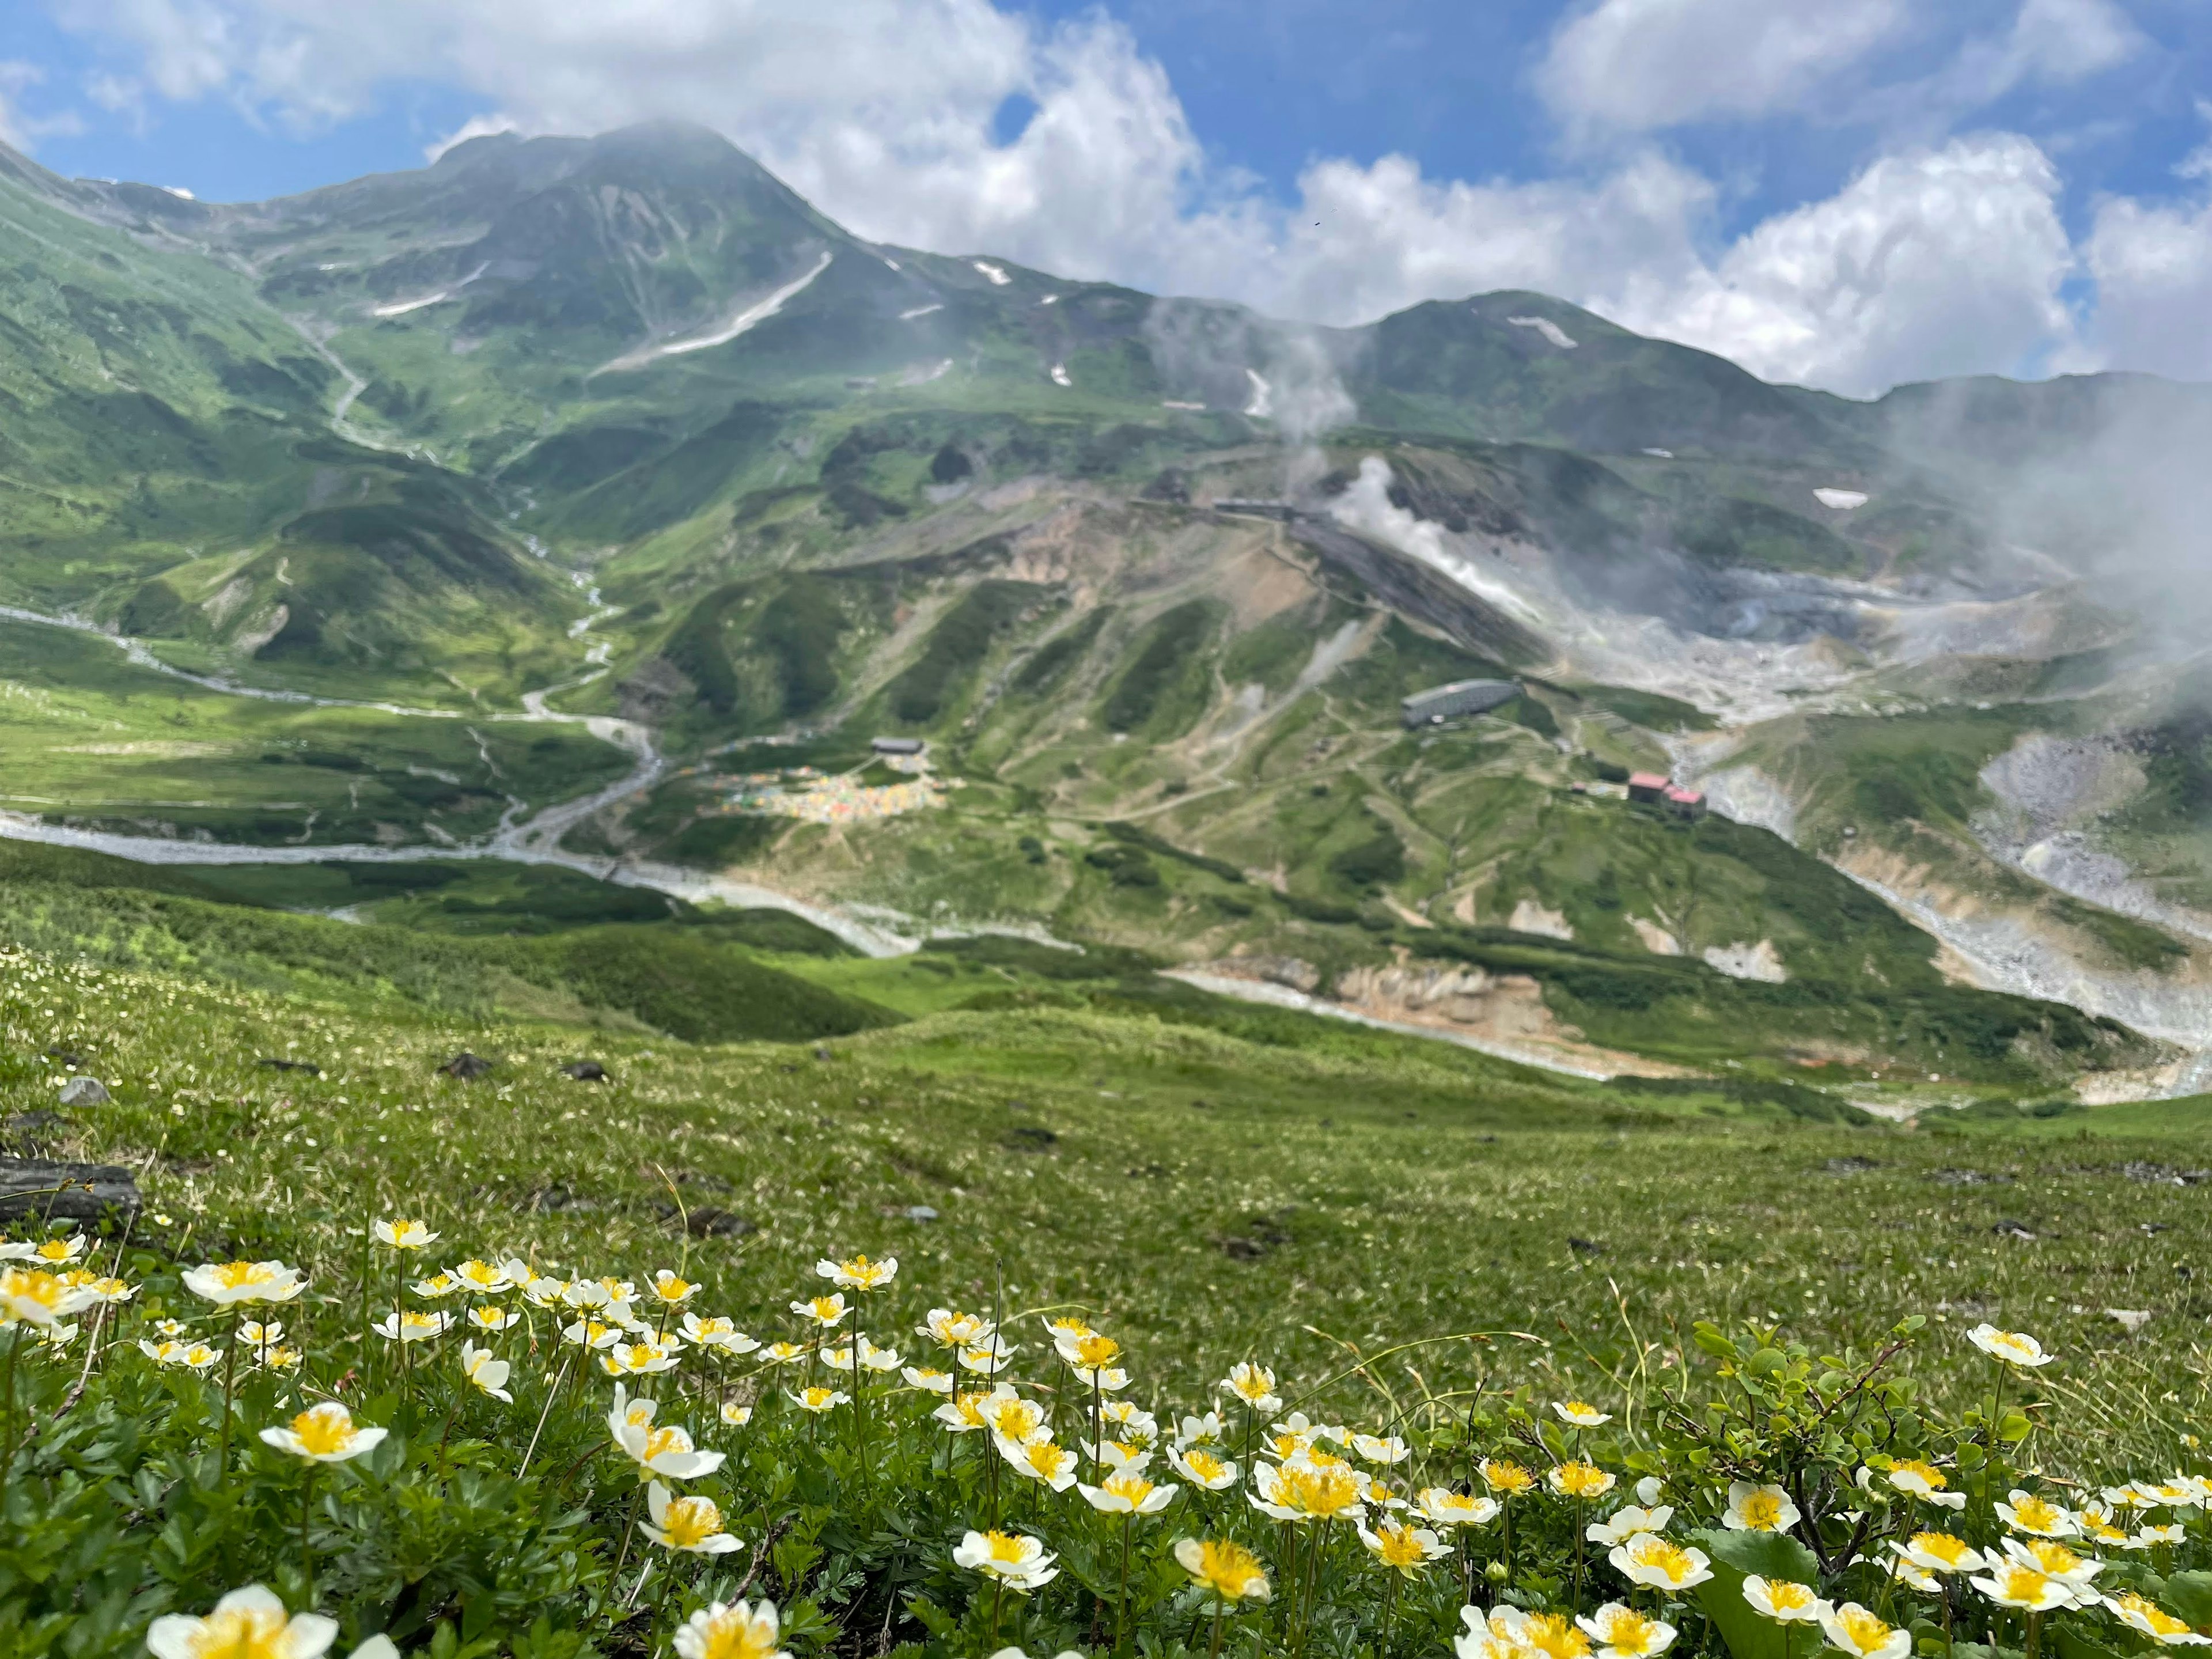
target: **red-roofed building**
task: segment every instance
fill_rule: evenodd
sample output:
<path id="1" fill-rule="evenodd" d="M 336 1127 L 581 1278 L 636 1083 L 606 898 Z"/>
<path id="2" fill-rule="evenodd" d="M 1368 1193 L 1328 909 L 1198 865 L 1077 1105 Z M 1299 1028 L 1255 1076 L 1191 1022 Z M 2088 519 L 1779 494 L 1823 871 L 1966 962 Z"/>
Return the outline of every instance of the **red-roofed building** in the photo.
<path id="1" fill-rule="evenodd" d="M 1670 787 L 1670 780 L 1665 776 L 1647 772 L 1631 773 L 1626 786 L 1628 798 L 1632 801 L 1656 805 Z"/>
<path id="2" fill-rule="evenodd" d="M 1701 817 L 1706 811 L 1705 796 L 1701 792 L 1670 784 L 1663 792 L 1663 799 L 1668 809 L 1681 817 L 1692 819 Z"/>

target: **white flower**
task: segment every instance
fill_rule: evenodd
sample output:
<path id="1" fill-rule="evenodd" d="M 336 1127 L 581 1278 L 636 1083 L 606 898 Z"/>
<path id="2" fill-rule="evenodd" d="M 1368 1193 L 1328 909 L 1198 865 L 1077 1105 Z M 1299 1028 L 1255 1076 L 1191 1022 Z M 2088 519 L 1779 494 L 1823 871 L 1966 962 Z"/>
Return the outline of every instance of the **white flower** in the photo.
<path id="1" fill-rule="evenodd" d="M 1499 1513 L 1499 1504 L 1490 1496 L 1460 1493 L 1443 1487 L 1431 1487 L 1421 1490 L 1416 1496 L 1416 1504 L 1422 1515 L 1435 1525 L 1450 1528 L 1486 1525 Z"/>
<path id="2" fill-rule="evenodd" d="M 1400 1437 L 1380 1437 L 1356 1432 L 1352 1437 L 1352 1448 L 1366 1461 L 1384 1466 L 1393 1466 L 1405 1461 L 1411 1454 L 1411 1448 Z"/>
<path id="3" fill-rule="evenodd" d="M 1761 1532 L 1786 1532 L 1799 1520 L 1801 1512 L 1780 1485 L 1753 1485 L 1738 1480 L 1730 1485 L 1726 1510 L 1722 1518 L 1722 1525 L 1728 1529 Z"/>
<path id="4" fill-rule="evenodd" d="M 1978 1348 L 2005 1364 L 2021 1368 L 2037 1368 L 2049 1363 L 2055 1356 L 2045 1352 L 2035 1338 L 2026 1334 L 2003 1331 L 1986 1322 L 1966 1333 L 1969 1340 Z"/>
<path id="5" fill-rule="evenodd" d="M 476 1329 L 492 1334 L 508 1328 L 521 1322 L 522 1316 L 513 1310 L 489 1305 L 478 1305 L 470 1309 L 467 1316 L 469 1323 Z"/>
<path id="6" fill-rule="evenodd" d="M 263 1429 L 258 1437 L 270 1446 L 315 1462 L 342 1462 L 367 1453 L 386 1437 L 386 1428 L 356 1426 L 345 1405 L 335 1401 L 321 1402 L 293 1418 L 289 1426 Z"/>
<path id="7" fill-rule="evenodd" d="M 2009 1537 L 2003 1540 L 2004 1560 L 2045 1575 L 2073 1587 L 2086 1587 L 2103 1568 L 2103 1561 L 2082 1556 L 2060 1542 L 2035 1539 L 2025 1541 Z"/>
<path id="8" fill-rule="evenodd" d="M 1127 1468 L 1115 1470 L 1096 1486 L 1079 1483 L 1079 1492 L 1095 1510 L 1109 1514 L 1151 1515 L 1158 1512 L 1170 1502 L 1181 1489 L 1172 1485 L 1157 1485 L 1136 1472 Z"/>
<path id="9" fill-rule="evenodd" d="M 1232 1367 L 1229 1374 L 1217 1386 L 1218 1390 L 1235 1395 L 1249 1410 L 1264 1414 L 1279 1410 L 1282 1401 L 1275 1393 L 1276 1381 L 1273 1370 L 1250 1362 L 1240 1362 Z"/>
<path id="10" fill-rule="evenodd" d="M 678 1349 L 673 1340 L 665 1345 L 647 1337 L 635 1343 L 615 1343 L 599 1356 L 602 1367 L 610 1376 L 654 1375 L 674 1369 L 678 1363 Z"/>
<path id="11" fill-rule="evenodd" d="M 1584 1531 L 1587 1540 L 1611 1547 L 1640 1534 L 1663 1532 L 1674 1513 L 1671 1506 L 1648 1508 L 1627 1504 L 1614 1511 L 1607 1520 L 1589 1523 Z"/>
<path id="12" fill-rule="evenodd" d="M 665 1268 L 657 1271 L 649 1289 L 656 1301 L 667 1307 L 681 1306 L 696 1295 L 700 1287 L 696 1283 L 685 1280 L 674 1272 Z"/>
<path id="13" fill-rule="evenodd" d="M 978 1375 L 993 1376 L 1006 1369 L 1011 1363 L 1018 1346 L 994 1341 L 988 1344 L 960 1350 L 958 1359 L 963 1369 Z"/>
<path id="14" fill-rule="evenodd" d="M 908 1365 L 903 1368 L 901 1375 L 908 1386 L 921 1391 L 946 1395 L 952 1395 L 956 1381 L 951 1374 L 932 1368 Z"/>
<path id="15" fill-rule="evenodd" d="M 993 1322 L 975 1315 L 936 1307 L 928 1312 L 924 1324 L 915 1328 L 916 1334 L 949 1348 L 973 1347 L 986 1343 L 996 1329 Z"/>
<path id="16" fill-rule="evenodd" d="M 1187 1448 L 1170 1448 L 1166 1459 L 1173 1469 L 1194 1485 L 1208 1491 L 1223 1491 L 1237 1483 L 1239 1466 L 1232 1460 L 1217 1457 L 1203 1445 L 1194 1444 Z"/>
<path id="17" fill-rule="evenodd" d="M 32 1327 L 52 1327 L 99 1300 L 90 1285 L 72 1284 L 68 1279 L 39 1268 L 27 1269 L 0 1267 L 0 1325 L 19 1321 Z"/>
<path id="18" fill-rule="evenodd" d="M 2212 1644 L 2212 1638 L 2196 1632 L 2185 1620 L 2178 1618 L 2137 1593 L 2130 1591 L 2116 1597 L 2103 1598 L 2103 1605 L 2124 1624 L 2161 1645 L 2197 1645 Z"/>
<path id="19" fill-rule="evenodd" d="M 844 1261 L 822 1260 L 817 1266 L 817 1275 L 830 1280 L 842 1288 L 865 1291 L 878 1289 L 889 1284 L 897 1273 L 898 1263 L 896 1257 L 887 1257 L 879 1261 L 872 1261 L 864 1255 Z"/>
<path id="20" fill-rule="evenodd" d="M 2010 1492 L 2008 1502 L 1997 1502 L 1994 1508 L 2009 1528 L 2033 1535 L 2053 1539 L 2075 1535 L 2080 1530 L 2075 1516 L 2065 1509 L 2020 1488 Z"/>
<path id="21" fill-rule="evenodd" d="M 743 1427 L 751 1420 L 754 1408 L 750 1405 L 732 1401 L 725 1401 L 720 1407 L 720 1418 L 724 1425 L 732 1427 Z"/>
<path id="22" fill-rule="evenodd" d="M 710 1555 L 724 1553 L 740 1548 L 740 1540 L 726 1531 L 720 1507 L 704 1497 L 672 1498 L 668 1488 L 656 1479 L 647 1485 L 647 1506 L 652 1522 L 643 1529 L 653 1541 L 672 1551 Z"/>
<path id="23" fill-rule="evenodd" d="M 2076 1588 L 2014 1559 L 1995 1565 L 1989 1575 L 1972 1579 L 1973 1586 L 1996 1604 L 2037 1613 L 2075 1605 L 2077 1599 Z"/>
<path id="24" fill-rule="evenodd" d="M 695 1346 L 739 1357 L 755 1351 L 762 1346 L 757 1340 L 738 1330 L 730 1318 L 718 1316 L 703 1318 L 693 1312 L 685 1312 L 680 1329 L 684 1339 Z"/>
<path id="25" fill-rule="evenodd" d="M 1225 1440 L 1227 1431 L 1218 1413 L 1209 1411 L 1202 1416 L 1184 1415 L 1176 1428 L 1174 1438 L 1177 1449 L 1186 1449 L 1193 1445 L 1213 1445 Z"/>
<path id="26" fill-rule="evenodd" d="M 1371 1531 L 1362 1520 L 1355 1525 L 1361 1541 L 1380 1565 L 1411 1577 L 1430 1561 L 1451 1553 L 1451 1547 L 1444 1543 L 1435 1531 L 1393 1520 L 1383 1520 Z"/>
<path id="27" fill-rule="evenodd" d="M 334 1641 L 338 1627 L 336 1620 L 310 1613 L 290 1616 L 277 1596 L 258 1583 L 225 1595 L 208 1615 L 168 1614 L 155 1620 L 147 1632 L 146 1644 L 154 1659 L 319 1659 Z"/>
<path id="28" fill-rule="evenodd" d="M 511 1373 L 511 1363 L 495 1357 L 491 1350 L 476 1347 L 473 1344 L 465 1341 L 460 1354 L 462 1370 L 468 1381 L 486 1395 L 506 1403 L 513 1403 L 513 1395 L 505 1389 Z"/>
<path id="29" fill-rule="evenodd" d="M 477 1294 L 490 1296 L 503 1294 L 513 1284 L 503 1267 L 471 1258 L 448 1270 L 451 1276 Z"/>
<path id="30" fill-rule="evenodd" d="M 1077 1468 L 1076 1454 L 1044 1437 L 1019 1442 L 1000 1432 L 994 1437 L 995 1447 L 1009 1465 L 1024 1476 L 1041 1481 L 1055 1492 L 1063 1492 L 1076 1482 Z"/>
<path id="31" fill-rule="evenodd" d="M 397 1340 L 404 1344 L 431 1340 L 441 1335 L 454 1322 L 452 1313 L 444 1310 L 430 1313 L 396 1310 L 372 1326 L 374 1332 L 389 1340 Z"/>
<path id="32" fill-rule="evenodd" d="M 1636 1584 L 1677 1592 L 1711 1580 L 1710 1559 L 1701 1550 L 1677 1545 L 1658 1534 L 1646 1533 L 1635 1535 L 1609 1552 L 1608 1559 L 1615 1568 Z"/>
<path id="33" fill-rule="evenodd" d="M 817 1414 L 825 1413 L 850 1401 L 851 1396 L 844 1392 L 820 1385 L 813 1385 L 788 1395 L 800 1409 Z"/>
<path id="34" fill-rule="evenodd" d="M 1893 1488 L 1940 1507 L 1962 1510 L 1967 1499 L 1964 1492 L 1948 1490 L 1948 1478 L 1940 1469 L 1922 1461 L 1901 1460 L 1892 1465 L 1887 1479 Z"/>
<path id="35" fill-rule="evenodd" d="M 305 1290 L 307 1284 L 300 1271 L 276 1261 L 252 1261 L 240 1260 L 226 1264 L 204 1264 L 183 1274 L 184 1286 L 203 1298 L 219 1306 L 291 1300 Z"/>
<path id="36" fill-rule="evenodd" d="M 1594 1428 L 1612 1421 L 1612 1415 L 1583 1401 L 1571 1401 L 1566 1402 L 1553 1402 L 1551 1408 L 1562 1421 L 1579 1428 Z"/>
<path id="37" fill-rule="evenodd" d="M 1768 1579 L 1758 1575 L 1747 1575 L 1741 1589 L 1746 1601 L 1763 1616 L 1782 1622 L 1816 1622 L 1827 1618 L 1832 1610 L 1832 1605 L 1820 1597 L 1813 1588 L 1796 1581 Z"/>
<path id="38" fill-rule="evenodd" d="M 380 1220 L 374 1222 L 372 1231 L 378 1240 L 391 1247 L 403 1251 L 425 1249 L 441 1236 L 429 1230 L 423 1222 L 417 1220 Z"/>
<path id="39" fill-rule="evenodd" d="M 970 1530 L 952 1553 L 957 1565 L 994 1579 L 1020 1593 L 1029 1593 L 1058 1576 L 1058 1569 L 1041 1540 L 1030 1535 L 993 1531 L 987 1533 Z"/>
<path id="40" fill-rule="evenodd" d="M 1911 1634 L 1909 1629 L 1893 1627 L 1856 1602 L 1846 1602 L 1826 1612 L 1820 1622 L 1831 1644 L 1851 1659 L 1906 1659 L 1911 1650 Z"/>
<path id="41" fill-rule="evenodd" d="M 695 1613 L 674 1632 L 673 1643 L 679 1659 L 789 1659 L 788 1654 L 778 1648 L 779 1624 L 776 1608 L 765 1597 L 753 1607 L 741 1601 L 732 1605 L 716 1601 Z"/>
<path id="42" fill-rule="evenodd" d="M 630 1401 L 618 1383 L 613 1408 L 606 1419 L 616 1446 L 639 1464 L 641 1472 L 678 1480 L 698 1479 L 714 1473 L 726 1459 L 723 1452 L 697 1450 L 689 1433 L 681 1427 L 657 1425 L 653 1420 L 658 1405 L 650 1400 Z"/>
<path id="43" fill-rule="evenodd" d="M 1901 1544 L 1892 1540 L 1890 1548 L 1926 1571 L 1941 1574 L 1972 1573 L 1986 1571 L 1993 1565 L 1992 1559 L 1948 1534 L 1921 1531 Z"/>
<path id="44" fill-rule="evenodd" d="M 1673 1644 L 1678 1632 L 1673 1626 L 1648 1617 L 1621 1603 L 1608 1603 L 1600 1607 L 1593 1619 L 1577 1616 L 1576 1622 L 1598 1645 L 1598 1659 L 1654 1659 Z"/>
<path id="45" fill-rule="evenodd" d="M 202 1372 L 210 1370 L 222 1358 L 220 1351 L 203 1343 L 187 1343 L 173 1339 L 165 1340 L 157 1344 L 140 1338 L 138 1346 L 159 1365 L 179 1367 Z"/>

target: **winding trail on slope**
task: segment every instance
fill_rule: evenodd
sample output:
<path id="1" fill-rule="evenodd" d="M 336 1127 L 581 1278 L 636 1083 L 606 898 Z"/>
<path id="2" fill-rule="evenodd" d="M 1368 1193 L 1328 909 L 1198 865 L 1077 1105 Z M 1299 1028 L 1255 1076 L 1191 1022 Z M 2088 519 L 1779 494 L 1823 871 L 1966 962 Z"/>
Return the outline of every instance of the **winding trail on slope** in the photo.
<path id="1" fill-rule="evenodd" d="M 564 714 L 545 708 L 546 697 L 595 679 L 605 669 L 525 696 L 521 710 L 489 713 L 420 708 L 380 701 L 330 698 L 297 691 L 252 686 L 176 667 L 161 659 L 142 641 L 112 634 L 82 617 L 0 605 L 0 619 L 59 629 L 104 641 L 119 649 L 133 665 L 218 694 L 304 706 L 369 709 L 404 717 L 580 726 L 592 736 L 629 751 L 635 762 L 624 777 L 591 794 L 545 805 L 526 817 L 513 808 L 492 834 L 471 843 L 396 848 L 364 844 L 259 846 L 184 841 L 73 829 L 15 812 L 0 812 L 0 838 L 76 848 L 155 866 L 299 865 L 320 862 L 400 863 L 430 860 L 488 859 L 565 867 L 611 883 L 654 890 L 685 900 L 784 910 L 801 917 L 872 957 L 912 953 L 922 941 L 770 889 L 650 862 L 592 858 L 563 850 L 558 842 L 571 828 L 603 807 L 651 788 L 665 773 L 666 763 L 649 726 L 616 717 Z"/>

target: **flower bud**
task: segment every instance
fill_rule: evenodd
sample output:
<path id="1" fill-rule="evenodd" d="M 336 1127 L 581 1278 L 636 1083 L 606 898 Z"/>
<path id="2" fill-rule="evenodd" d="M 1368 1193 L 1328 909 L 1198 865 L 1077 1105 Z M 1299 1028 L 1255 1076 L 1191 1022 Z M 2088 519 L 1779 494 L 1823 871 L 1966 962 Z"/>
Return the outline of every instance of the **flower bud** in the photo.
<path id="1" fill-rule="evenodd" d="M 1508 1567 L 1503 1560 L 1492 1560 L 1486 1567 L 1485 1575 L 1488 1581 L 1494 1585 L 1504 1586 L 1507 1582 L 1510 1575 Z"/>

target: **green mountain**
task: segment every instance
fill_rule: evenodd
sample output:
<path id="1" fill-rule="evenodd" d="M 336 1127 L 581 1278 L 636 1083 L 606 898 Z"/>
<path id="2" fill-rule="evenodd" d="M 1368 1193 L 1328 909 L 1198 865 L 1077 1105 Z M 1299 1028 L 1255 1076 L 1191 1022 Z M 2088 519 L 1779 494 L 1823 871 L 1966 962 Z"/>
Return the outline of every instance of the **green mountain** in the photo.
<path id="1" fill-rule="evenodd" d="M 990 929 L 1109 951 L 1235 994 L 1312 1003 L 1578 1070 L 1704 1073 L 1728 1064 L 1923 1105 L 1956 1088 L 2010 1097 L 2093 1074 L 2108 1094 L 2172 1087 L 2212 1020 L 2204 770 L 2207 692 L 2165 672 L 2096 564 L 2115 520 L 2085 478 L 2116 431 L 2203 420 L 2207 391 L 2132 376 L 1905 387 L 1869 404 L 1784 386 L 1531 293 L 1422 304 L 1359 329 L 1320 329 L 1024 268 L 983 250 L 951 256 L 860 241 L 714 134 L 661 124 L 592 138 L 479 138 L 424 167 L 258 204 L 203 204 L 144 186 L 65 180 L 1 151 L 0 602 L 16 606 L 0 720 L 13 830 L 174 862 L 255 859 L 281 887 L 311 864 L 427 871 L 426 854 L 473 854 L 484 890 L 306 885 L 191 901 L 276 902 L 431 933 L 536 927 L 517 895 L 549 869 L 623 879 L 592 926 L 680 933 L 724 906 L 790 905 L 867 947 Z M 501 981 L 694 1035 L 737 1029 L 659 991 L 585 985 L 592 951 L 537 946 L 495 964 Z M 1492 710 L 1408 732 L 1399 700 L 1440 683 L 1515 679 Z M 1730 817 L 1695 820 L 1621 798 L 1632 769 L 1709 779 Z M 807 958 L 826 1020 L 907 997 L 843 958 Z M 816 1006 L 733 969 L 698 969 L 721 999 Z M 2102 779 L 2038 816 L 2048 770 Z M 918 770 L 872 757 L 871 737 L 924 739 Z"/>

